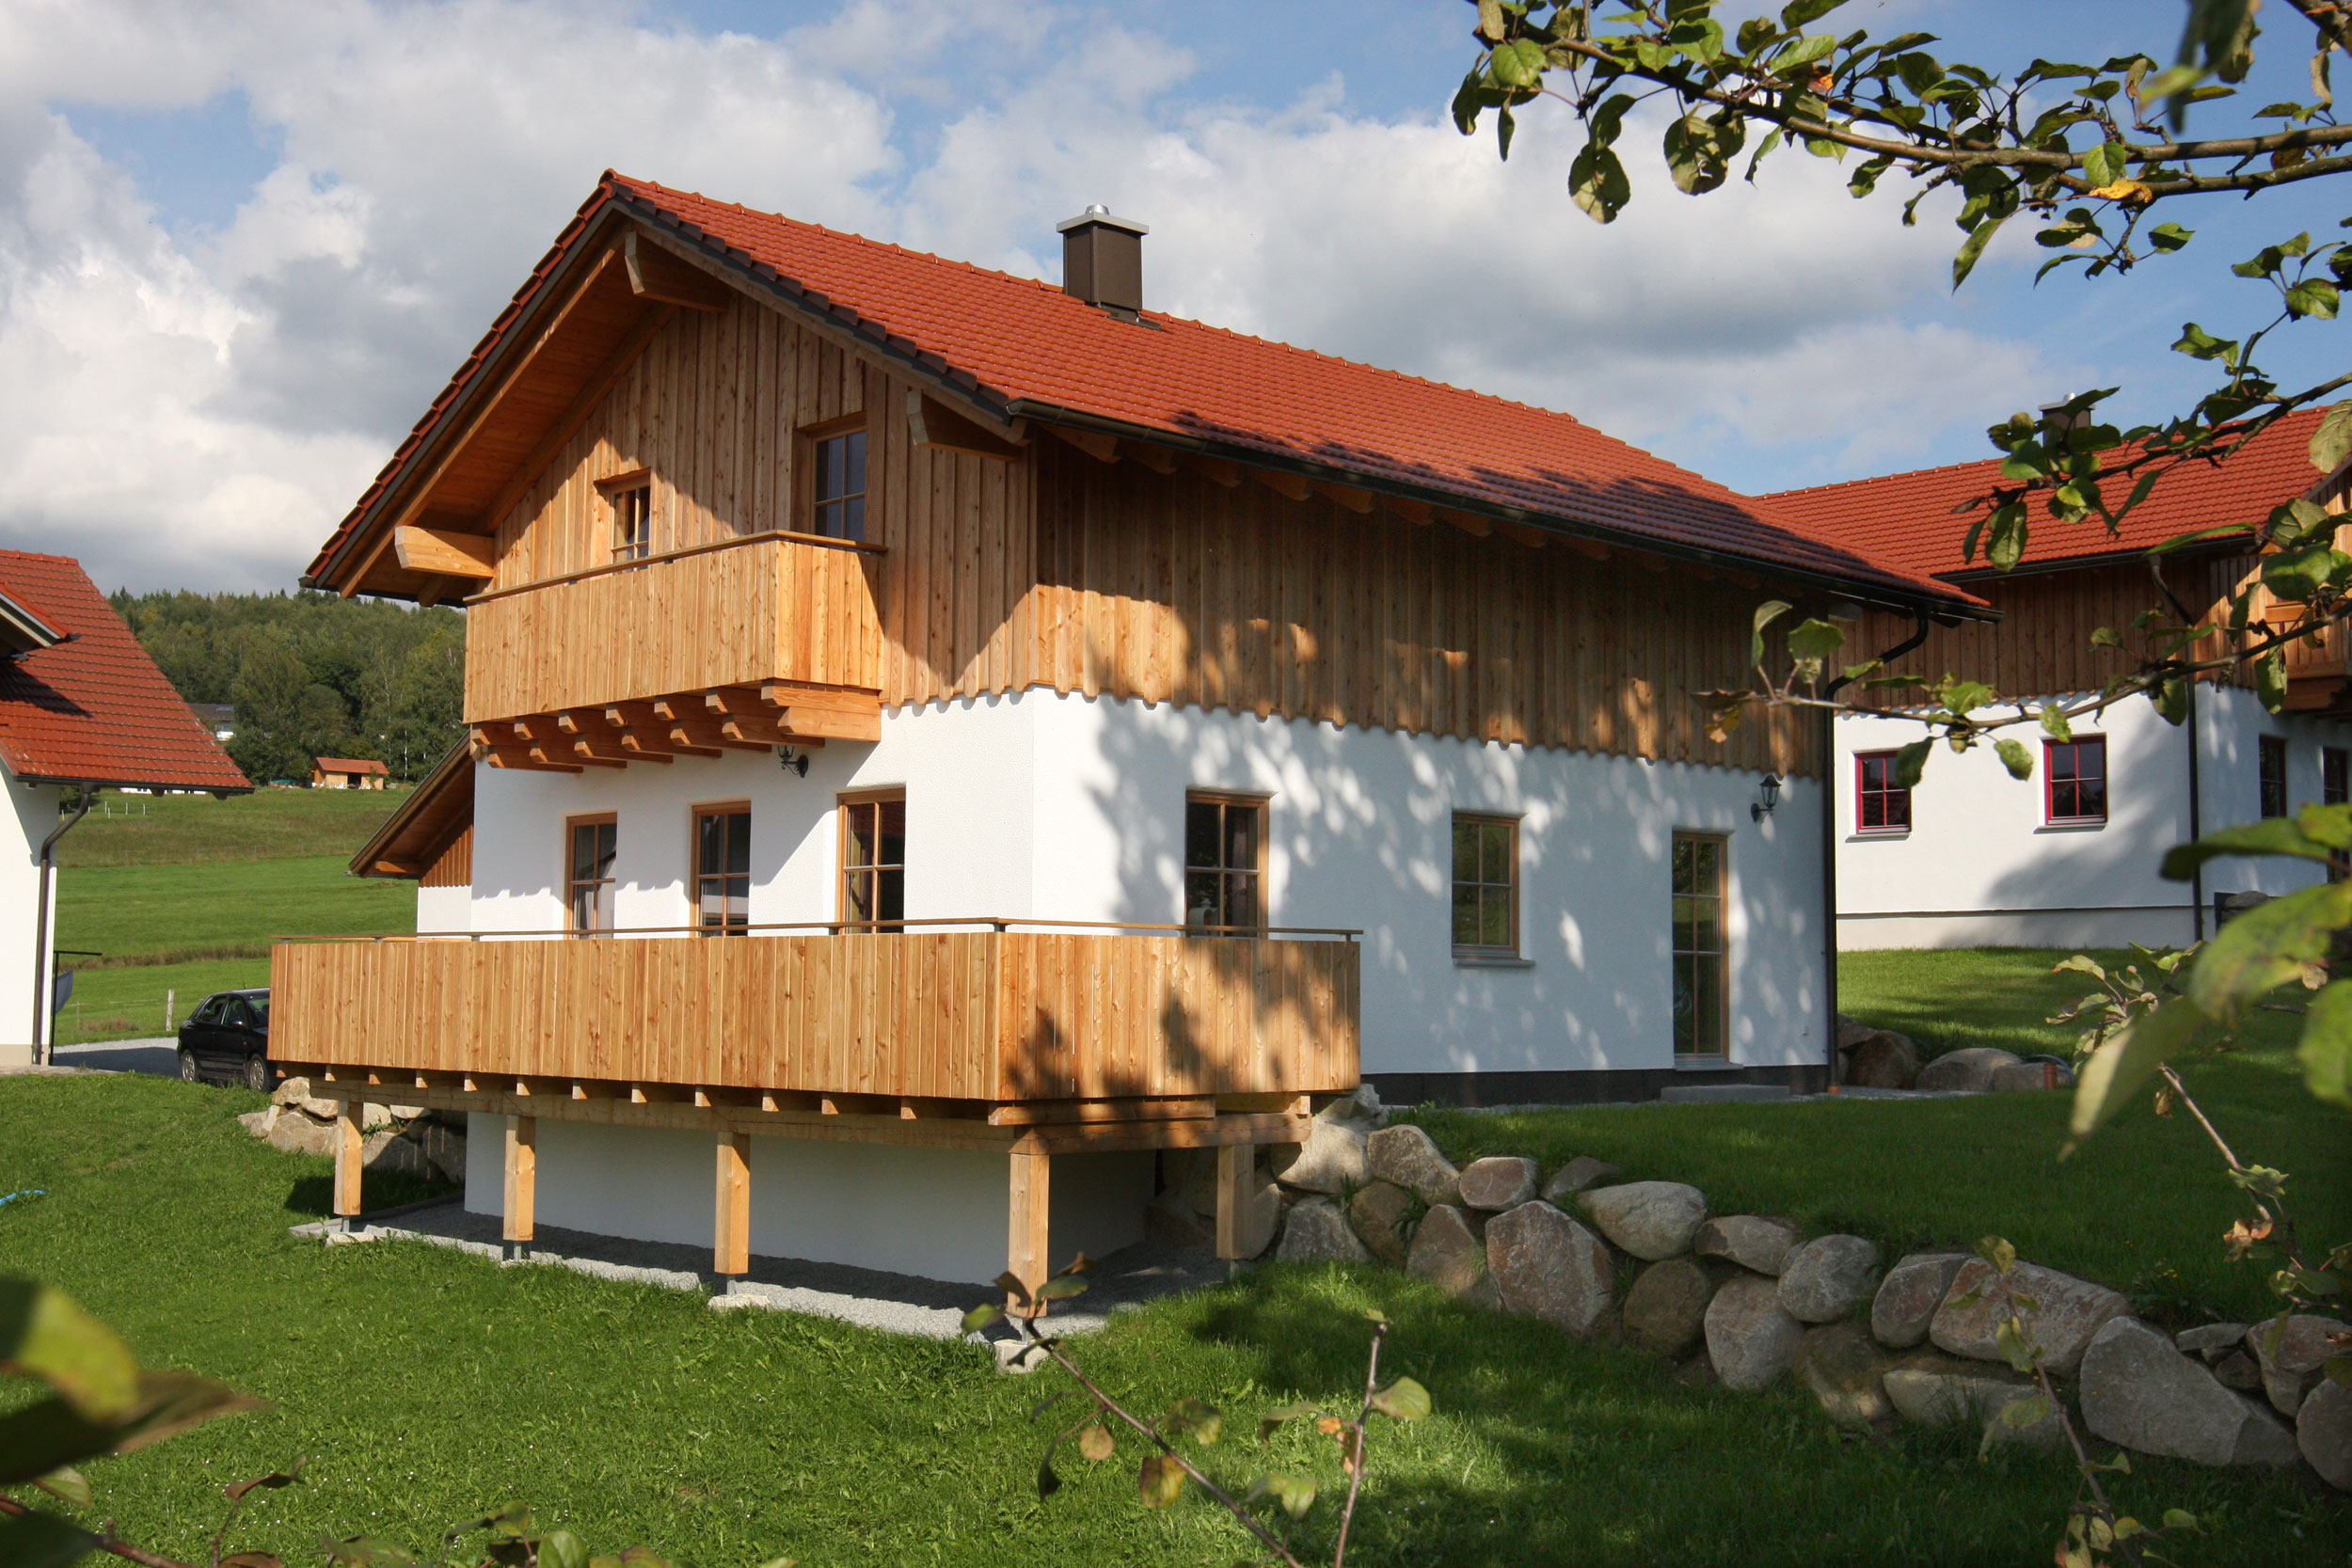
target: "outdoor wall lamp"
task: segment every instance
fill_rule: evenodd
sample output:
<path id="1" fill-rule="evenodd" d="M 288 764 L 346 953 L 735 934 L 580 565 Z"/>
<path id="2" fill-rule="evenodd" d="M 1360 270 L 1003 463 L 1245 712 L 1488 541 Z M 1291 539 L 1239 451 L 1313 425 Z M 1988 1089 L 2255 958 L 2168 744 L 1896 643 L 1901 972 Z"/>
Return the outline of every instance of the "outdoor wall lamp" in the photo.
<path id="1" fill-rule="evenodd" d="M 1750 806 L 1752 821 L 1758 822 L 1774 812 L 1782 782 L 1775 772 L 1766 772 L 1759 784 L 1759 800 Z"/>
<path id="2" fill-rule="evenodd" d="M 808 770 L 810 758 L 807 752 L 789 746 L 779 747 L 777 753 L 780 768 L 804 779 Z"/>

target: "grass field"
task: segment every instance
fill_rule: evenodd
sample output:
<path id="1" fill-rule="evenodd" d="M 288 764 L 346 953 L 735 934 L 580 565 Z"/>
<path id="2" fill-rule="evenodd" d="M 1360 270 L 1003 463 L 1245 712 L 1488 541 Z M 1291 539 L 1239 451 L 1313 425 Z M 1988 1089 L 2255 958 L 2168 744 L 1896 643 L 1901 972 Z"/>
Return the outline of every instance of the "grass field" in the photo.
<path id="1" fill-rule="evenodd" d="M 220 801 L 206 796 L 151 796 L 104 791 L 91 813 L 59 843 L 60 867 L 149 865 L 181 862 L 329 855 L 348 858 L 405 798 L 405 785 L 380 792 L 265 788 Z"/>
<path id="2" fill-rule="evenodd" d="M 755 1310 L 714 1314 L 694 1296 L 398 1243 L 326 1248 L 284 1234 L 326 1207 L 327 1164 L 257 1144 L 229 1119 L 260 1097 L 146 1078 L 0 1079 L 0 1191 L 40 1186 L 46 1197 L 0 1210 L 0 1269 L 54 1280 L 118 1327 L 153 1362 L 200 1370 L 268 1398 L 270 1407 L 88 1468 L 101 1514 L 133 1541 L 201 1562 L 226 1482 L 307 1457 L 307 1485 L 257 1496 L 230 1544 L 315 1561 L 320 1536 L 370 1533 L 426 1553 L 448 1526 L 517 1498 L 606 1551 L 644 1542 L 702 1568 L 748 1568 L 783 1553 L 823 1565 L 1227 1563 L 1245 1554 L 1235 1527 L 1193 1497 L 1158 1514 L 1136 1505 L 1132 1445 L 1099 1468 L 1071 1453 L 1057 1462 L 1066 1488 L 1041 1504 L 1034 1487 L 1045 1427 L 1075 1416 L 1067 1397 L 1033 1425 L 1035 1402 L 1064 1390 L 1057 1372 L 1007 1379 L 977 1346 L 901 1339 L 818 1320 Z M 1967 1440 L 1910 1431 L 1883 1446 L 1842 1439 L 1792 1387 L 1753 1396 L 1685 1387 L 1641 1356 L 1452 1306 L 1417 1280 L 1368 1270 L 1267 1267 L 1234 1284 L 1129 1313 L 1079 1352 L 1108 1386 L 1148 1412 L 1194 1394 L 1227 1410 L 1226 1439 L 1203 1456 L 1229 1480 L 1275 1465 L 1339 1481 L 1331 1443 L 1295 1422 L 1260 1451 L 1250 1418 L 1296 1398 L 1337 1407 L 1360 1389 L 1365 1306 L 1395 1321 L 1383 1370 L 1424 1382 L 1438 1414 L 1415 1427 L 1378 1426 L 1351 1563 L 1639 1565 L 1992 1564 L 2045 1561 L 2073 1479 L 2046 1455 L 1977 1461 Z M 2145 1461 L 2111 1481 L 2126 1509 L 2190 1508 L 2217 1528 L 2176 1555 L 2196 1568 L 2344 1562 L 2352 1508 L 2285 1479 Z M 1994 1207 L 2003 1196 L 1990 1177 L 1948 1189 L 1956 1206 Z M 1297 1531 L 1306 1555 L 1329 1556 L 1327 1502 Z M 1788 1108 L 1726 1106 L 1772 1136 Z"/>
<path id="3" fill-rule="evenodd" d="M 271 937 L 283 934 L 346 934 L 414 929 L 414 883 L 403 880 L 350 876 L 342 856 L 306 856 L 248 861 L 218 861 L 81 869 L 59 876 L 57 944 L 62 949 L 94 950 L 115 962 L 126 958 L 265 957 Z"/>

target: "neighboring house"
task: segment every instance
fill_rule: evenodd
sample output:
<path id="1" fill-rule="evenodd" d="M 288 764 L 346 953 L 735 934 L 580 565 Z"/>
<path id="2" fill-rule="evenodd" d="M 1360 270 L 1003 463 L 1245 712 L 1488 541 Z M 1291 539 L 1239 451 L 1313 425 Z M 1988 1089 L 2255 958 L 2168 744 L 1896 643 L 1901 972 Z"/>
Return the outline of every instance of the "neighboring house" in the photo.
<path id="1" fill-rule="evenodd" d="M 2245 893 L 2281 893 L 2316 881 L 2325 872 L 2287 859 L 2217 861 L 2193 884 L 2165 880 L 2157 870 L 2165 850 L 2207 832 L 2352 794 L 2352 703 L 2340 625 L 2319 642 L 2292 646 L 2286 711 L 2272 717 L 2255 694 L 2251 667 L 2196 684 L 2187 722 L 2174 727 L 2138 695 L 2072 721 L 2073 741 L 2058 742 L 2031 724 L 2004 732 L 2024 740 L 2035 763 L 2031 782 L 2012 781 L 1988 743 L 1960 756 L 1938 745 L 1917 787 L 1902 791 L 1893 777 L 1893 752 L 1926 733 L 1915 721 L 1857 715 L 1837 721 L 1839 944 L 1851 948 L 2006 944 L 2065 947 L 2187 943 L 2212 932 L 2217 908 Z M 2028 705 L 2091 695 L 2133 667 L 2143 643 L 2133 618 L 2162 601 L 2142 551 L 2183 533 L 2263 521 L 2280 499 L 2303 493 L 2343 511 L 2344 476 L 2315 481 L 2306 452 L 2318 412 L 2289 417 L 2217 468 L 2193 463 L 2169 473 L 2113 538 L 2097 519 L 2072 526 L 2037 516 L 2024 562 L 2007 574 L 1959 560 L 1972 502 L 2000 482 L 1995 460 L 1788 493 L 1772 498 L 1852 549 L 1970 589 L 2004 612 L 1998 626 L 1929 626 L 1924 642 L 1889 662 L 1889 673 L 1979 680 Z M 2226 619 L 2225 600 L 2258 569 L 2242 536 L 2191 547 L 2164 558 L 2164 586 L 2199 618 Z M 1902 644 L 1919 629 L 1910 618 L 1874 611 L 1850 631 L 1854 662 Z M 2118 631 L 2129 652 L 2090 645 L 2101 626 Z M 1915 699 L 1889 690 L 1874 700 L 1892 707 Z M 2255 620 L 2270 616 L 2269 597 L 2257 590 Z"/>
<path id="2" fill-rule="evenodd" d="M 216 740 L 225 743 L 234 737 L 235 721 L 233 705 L 228 704 L 190 703 L 189 709 Z"/>
<path id="3" fill-rule="evenodd" d="M 128 628 L 73 560 L 65 557 L 0 550 L 0 780 L 10 809 L 0 813 L 0 1066 L 39 1060 L 46 1047 L 52 1009 L 56 846 L 80 816 L 60 811 L 65 786 L 93 786 L 242 792 L 251 786 L 189 711 Z"/>
<path id="4" fill-rule="evenodd" d="M 1970 594 L 1813 538 L 1785 515 L 1556 414 L 1216 329 L 1142 308 L 1141 227 L 1094 210 L 1064 226 L 1064 287 L 1022 279 L 609 175 L 305 576 L 307 587 L 468 605 L 466 709 L 473 752 L 415 790 L 354 869 L 426 879 L 419 920 L 476 941 L 283 945 L 277 956 L 276 1050 L 328 1089 L 503 1117 L 507 1161 L 476 1160 L 467 1200 L 527 1238 L 535 1214 L 591 1230 L 675 1240 L 712 1238 L 721 1273 L 740 1272 L 744 1248 L 951 1277 L 1036 1271 L 1054 1258 L 1134 1238 L 1160 1148 L 1218 1147 L 1228 1252 L 1248 1253 L 1266 1198 L 1248 1150 L 1301 1139 L 1311 1100 L 1372 1078 L 1390 1099 L 1495 1101 L 1650 1096 L 1676 1083 L 1820 1085 L 1831 1041 L 1819 724 L 1769 719 L 1711 744 L 1692 689 L 1744 683 L 1756 601 L 1981 614 Z"/>
<path id="5" fill-rule="evenodd" d="M 311 778 L 312 787 L 338 789 L 365 789 L 375 790 L 384 788 L 388 778 L 387 765 L 377 760 L 321 756 L 315 759 Z"/>

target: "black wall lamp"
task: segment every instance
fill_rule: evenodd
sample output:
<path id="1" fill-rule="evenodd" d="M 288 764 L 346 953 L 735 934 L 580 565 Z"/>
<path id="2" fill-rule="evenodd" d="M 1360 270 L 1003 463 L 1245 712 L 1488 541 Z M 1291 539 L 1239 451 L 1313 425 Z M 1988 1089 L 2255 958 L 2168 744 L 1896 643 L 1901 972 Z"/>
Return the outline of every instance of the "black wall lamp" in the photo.
<path id="1" fill-rule="evenodd" d="M 1760 800 L 1751 805 L 1751 820 L 1760 823 L 1763 818 L 1773 814 L 1782 785 L 1781 778 L 1775 772 L 1766 772 L 1759 784 Z"/>
<path id="2" fill-rule="evenodd" d="M 810 758 L 808 752 L 790 746 L 783 746 L 778 749 L 777 756 L 781 768 L 804 779 L 808 770 Z"/>

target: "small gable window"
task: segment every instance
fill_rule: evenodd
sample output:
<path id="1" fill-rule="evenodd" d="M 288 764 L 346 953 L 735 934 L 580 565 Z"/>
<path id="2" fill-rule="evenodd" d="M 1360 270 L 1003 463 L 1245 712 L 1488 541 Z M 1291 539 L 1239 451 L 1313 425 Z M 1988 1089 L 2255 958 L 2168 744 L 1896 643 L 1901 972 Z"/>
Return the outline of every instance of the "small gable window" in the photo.
<path id="1" fill-rule="evenodd" d="M 817 437 L 811 443 L 815 485 L 811 531 L 821 536 L 852 541 L 863 540 L 866 483 L 866 432 L 862 428 Z"/>
<path id="2" fill-rule="evenodd" d="M 611 558 L 614 564 L 644 561 L 652 552 L 652 489 L 650 474 L 642 469 L 599 483 L 612 515 Z"/>

